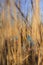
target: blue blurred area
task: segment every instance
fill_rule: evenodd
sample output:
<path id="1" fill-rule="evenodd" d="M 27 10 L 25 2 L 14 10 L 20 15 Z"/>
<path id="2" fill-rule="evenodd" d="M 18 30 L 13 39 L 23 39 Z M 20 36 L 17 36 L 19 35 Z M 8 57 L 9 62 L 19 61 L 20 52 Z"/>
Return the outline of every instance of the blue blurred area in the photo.
<path id="1" fill-rule="evenodd" d="M 31 18 L 32 14 L 32 11 L 31 0 L 20 0 L 20 4 L 20 8 L 25 17 L 28 15 L 28 11 L 29 13 Z M 40 12 L 42 23 L 43 21 L 43 0 L 40 0 Z M 0 7 L 0 11 L 1 11 L 4 4 L 6 0 L 0 0 L 0 5 L 1 3 L 2 7 Z M 17 5 L 19 0 L 16 0 Z M 13 1 L 14 0 L 12 0 L 12 1 Z"/>
<path id="2" fill-rule="evenodd" d="M 40 9 L 42 15 L 43 13 L 43 0 L 40 0 Z"/>
<path id="3" fill-rule="evenodd" d="M 30 12 L 32 7 L 31 6 L 31 0 L 20 0 L 20 4 L 20 8 L 25 17 L 27 16 L 29 10 L 29 14 Z M 19 1 L 18 3 L 19 0 L 16 0 L 16 1 L 18 5 Z"/>
<path id="4" fill-rule="evenodd" d="M 5 0 L 0 0 L 0 12 L 1 14 L 5 1 Z"/>
<path id="5" fill-rule="evenodd" d="M 40 0 L 40 9 L 41 21 L 43 24 L 43 0 Z"/>

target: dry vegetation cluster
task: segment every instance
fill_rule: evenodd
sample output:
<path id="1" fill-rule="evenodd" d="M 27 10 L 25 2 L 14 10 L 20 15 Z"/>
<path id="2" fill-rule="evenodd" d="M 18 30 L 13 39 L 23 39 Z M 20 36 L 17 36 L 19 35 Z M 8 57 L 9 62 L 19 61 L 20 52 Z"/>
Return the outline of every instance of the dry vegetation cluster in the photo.
<path id="1" fill-rule="evenodd" d="M 7 3 L 5 5 L 6 7 L 4 7 L 2 13 L 0 13 L 0 65 L 43 65 L 43 25 L 40 21 L 39 8 L 39 0 L 35 0 L 36 2 L 36 7 L 33 6 L 34 13 L 33 14 L 32 21 L 31 25 L 28 25 L 29 21 L 27 19 L 29 18 L 25 19 L 22 13 L 19 8 L 20 8 L 20 3 L 18 6 L 14 3 L 16 2 L 13 2 L 13 0 L 12 1 L 11 5 L 10 2 L 7 0 Z M 14 16 L 11 16 L 10 13 L 10 6 L 12 6 L 14 14 Z M 12 26 L 11 24 L 11 18 L 13 18 L 14 22 Z M 19 12 L 18 13 L 19 13 L 17 17 L 17 11 L 16 10 L 17 8 Z M 6 14 L 7 11 L 7 16 Z M 5 8 L 7 7 L 7 9 Z M 28 38 L 29 36 L 29 40 Z"/>

